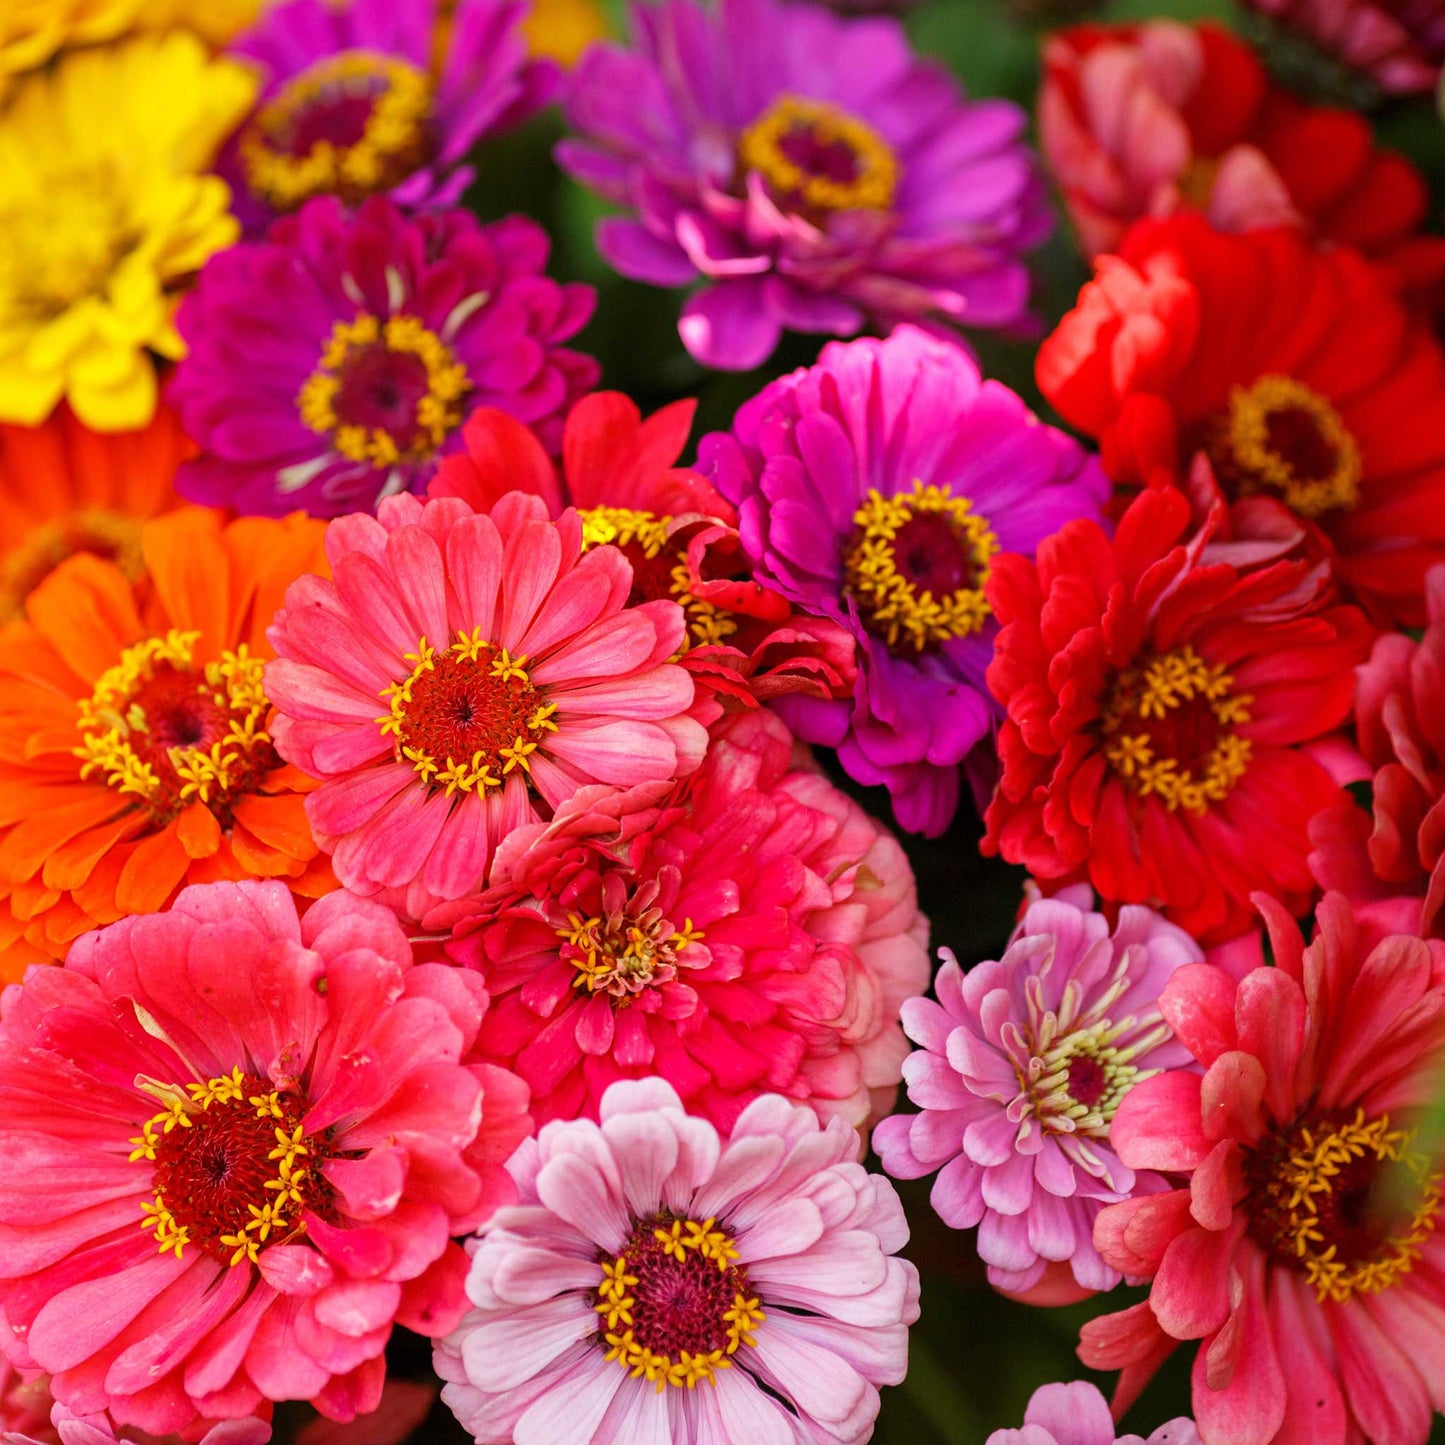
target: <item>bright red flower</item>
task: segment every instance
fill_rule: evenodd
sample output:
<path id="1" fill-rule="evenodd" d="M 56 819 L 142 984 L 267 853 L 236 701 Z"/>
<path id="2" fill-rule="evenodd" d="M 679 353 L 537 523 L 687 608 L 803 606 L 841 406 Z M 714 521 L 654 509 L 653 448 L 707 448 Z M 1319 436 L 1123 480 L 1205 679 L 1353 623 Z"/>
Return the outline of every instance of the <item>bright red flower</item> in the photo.
<path id="1" fill-rule="evenodd" d="M 1293 229 L 1219 235 L 1195 215 L 1136 224 L 1115 256 L 1100 258 L 1097 277 L 1039 352 L 1037 374 L 1042 391 L 1069 422 L 1100 441 L 1106 469 L 1126 487 L 1163 475 L 1185 477 L 1203 494 L 1232 501 L 1237 532 L 1292 530 L 1331 555 L 1339 574 L 1374 614 L 1410 624 L 1423 622 L 1423 576 L 1429 565 L 1445 559 L 1445 354 L 1423 324 L 1412 320 L 1382 274 L 1352 250 L 1317 251 Z"/>
<path id="2" fill-rule="evenodd" d="M 1306 949 L 1294 922 L 1271 900 L 1261 899 L 1276 963 L 1236 980 L 1207 963 L 1177 969 L 1159 997 L 1161 1013 L 1200 1066 L 1160 1073 L 1133 1088 L 1114 1114 L 1111 1142 L 1127 1165 L 1185 1175 L 1183 1188 L 1110 1206 L 1096 1221 L 1095 1245 L 1115 1269 L 1153 1279 L 1148 1301 L 1085 1326 L 1080 1355 L 1093 1368 L 1125 1368 L 1115 1407 L 1123 1407 L 1176 1341 L 1200 1340 L 1193 1366 L 1193 1409 L 1204 1445 L 1348 1445 L 1424 1445 L 1434 1411 L 1445 1406 L 1445 1226 L 1439 1158 L 1412 1131 L 1417 1110 L 1432 1099 L 1445 1046 L 1445 944 L 1397 934 L 1371 943 L 1340 894 L 1328 894 L 1318 908 L 1315 941 Z"/>
<path id="3" fill-rule="evenodd" d="M 1336 784 L 1308 747 L 1347 721 L 1352 701 L 1351 669 L 1367 651 L 1372 631 L 1356 607 L 1331 604 L 1325 568 L 1283 561 L 1251 571 L 1203 560 L 1209 526 L 1184 545 L 1189 503 L 1174 489 L 1150 489 L 1129 506 L 1112 541 L 1095 522 L 1073 521 L 1040 546 L 1036 562 L 1011 554 L 996 559 L 986 593 L 1002 625 L 987 683 L 1008 712 L 998 735 L 1002 777 L 988 812 L 984 851 L 1024 865 L 1045 884 L 1087 878 L 1106 901 L 1154 906 L 1205 944 L 1232 938 L 1248 926 L 1250 892 L 1265 889 L 1302 913 L 1313 893 L 1306 829 L 1312 816 L 1336 798 Z"/>

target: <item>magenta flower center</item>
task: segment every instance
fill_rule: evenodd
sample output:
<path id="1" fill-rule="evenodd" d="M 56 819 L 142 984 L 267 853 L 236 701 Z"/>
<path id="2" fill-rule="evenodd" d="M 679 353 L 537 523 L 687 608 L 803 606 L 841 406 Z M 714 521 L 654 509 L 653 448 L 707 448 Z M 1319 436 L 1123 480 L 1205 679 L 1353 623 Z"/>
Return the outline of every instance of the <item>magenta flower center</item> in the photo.
<path id="1" fill-rule="evenodd" d="M 143 1223 L 163 1254 L 173 1250 L 180 1259 L 189 1246 L 231 1266 L 256 1261 L 262 1248 L 304 1234 L 306 1211 L 331 1221 L 335 1216 L 331 1188 L 320 1173 L 320 1164 L 333 1155 L 324 1138 L 306 1135 L 302 1120 L 309 1105 L 297 1095 L 277 1091 L 268 1081 L 236 1068 L 231 1074 L 181 1087 L 150 1083 L 147 1090 L 167 1106 L 144 1123 L 129 1159 L 151 1163 L 154 1203 L 143 1205 Z"/>
<path id="2" fill-rule="evenodd" d="M 1209 665 L 1190 644 L 1151 657 L 1119 674 L 1102 712 L 1101 727 L 1106 757 L 1128 788 L 1140 797 L 1157 796 L 1171 812 L 1180 808 L 1202 815 L 1211 803 L 1222 801 L 1248 769 L 1252 745 L 1234 729 L 1250 720 L 1251 696 L 1234 693 L 1234 680 L 1222 665 Z"/>
<path id="3" fill-rule="evenodd" d="M 695 946 L 706 936 L 687 918 L 678 930 L 652 902 L 659 890 L 654 882 L 642 886 L 615 908 L 603 907 L 596 916 L 568 913 L 566 926 L 557 929 L 560 957 L 576 969 L 573 987 L 591 994 L 609 995 L 616 1007 L 628 1007 L 642 992 L 675 979 L 681 969 L 705 966 L 711 955 Z"/>
<path id="4" fill-rule="evenodd" d="M 353 49 L 323 58 L 300 75 L 260 109 L 241 137 L 240 156 L 250 190 L 278 210 L 291 211 L 313 196 L 330 194 L 356 205 L 367 196 L 391 189 L 429 161 L 436 147 L 431 123 L 432 82 L 424 71 L 392 56 Z"/>
<path id="5" fill-rule="evenodd" d="M 1356 1294 L 1382 1291 L 1410 1272 L 1440 1220 L 1440 1175 L 1432 1175 L 1424 1157 L 1410 1149 L 1412 1134 L 1391 1127 L 1387 1114 L 1367 1121 L 1362 1108 L 1355 1115 L 1302 1117 L 1245 1153 L 1244 1176 L 1250 1192 L 1246 1201 L 1251 1235 L 1282 1264 L 1304 1274 L 1321 1298 L 1344 1302 Z"/>
<path id="6" fill-rule="evenodd" d="M 602 1274 L 594 1307 L 599 1315 L 599 1342 L 607 1346 L 606 1358 L 665 1389 L 668 1385 L 692 1388 L 700 1381 L 714 1383 L 717 1370 L 731 1367 L 739 1348 L 755 1346 L 754 1332 L 765 1318 L 758 1299 L 749 1295 L 746 1269 L 737 1264 L 738 1252 L 735 1241 L 710 1218 L 700 1222 L 659 1213 L 634 1223 L 632 1233 L 617 1256 L 598 1259 Z"/>

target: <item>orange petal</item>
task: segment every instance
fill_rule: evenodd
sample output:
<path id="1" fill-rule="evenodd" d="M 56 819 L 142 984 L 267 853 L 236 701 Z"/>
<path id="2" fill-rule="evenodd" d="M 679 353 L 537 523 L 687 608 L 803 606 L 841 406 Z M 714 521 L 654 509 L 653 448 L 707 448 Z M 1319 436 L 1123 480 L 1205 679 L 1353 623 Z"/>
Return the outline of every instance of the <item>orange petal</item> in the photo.
<path id="1" fill-rule="evenodd" d="M 196 802 L 186 809 L 177 820 L 180 841 L 188 857 L 193 860 L 206 858 L 214 854 L 220 845 L 222 835 L 218 822 L 204 804 Z"/>
<path id="2" fill-rule="evenodd" d="M 13 882 L 33 878 L 41 869 L 49 856 L 63 845 L 87 830 L 108 822 L 128 806 L 127 802 L 105 788 L 97 786 L 91 789 L 92 796 L 27 818 L 10 830 L 0 847 L 0 876 Z"/>
<path id="3" fill-rule="evenodd" d="M 0 948 L 0 981 L 7 984 L 21 982 L 27 969 L 34 964 L 58 962 L 56 958 L 22 938 Z"/>
<path id="4" fill-rule="evenodd" d="M 43 881 L 50 887 L 72 891 L 82 886 L 91 876 L 98 861 L 125 837 L 136 830 L 139 820 L 131 814 L 81 834 L 57 850 L 46 860 L 42 872 Z"/>
<path id="5" fill-rule="evenodd" d="M 288 884 L 295 896 L 316 899 L 336 890 L 340 885 L 327 855 L 319 854 L 299 877 L 291 879 Z"/>
<path id="6" fill-rule="evenodd" d="M 189 882 L 198 883 L 207 883 L 223 881 L 235 882 L 248 879 L 252 876 L 236 861 L 230 845 L 230 839 L 223 836 L 221 847 L 210 857 L 193 862 L 188 873 Z"/>
<path id="7" fill-rule="evenodd" d="M 76 901 L 92 918 L 98 927 L 124 916 L 116 901 L 116 889 L 122 872 L 139 845 L 138 841 L 118 844 L 102 857 L 86 882 L 74 890 L 72 895 Z"/>
<path id="8" fill-rule="evenodd" d="M 258 839 L 242 826 L 238 825 L 231 830 L 229 841 L 235 860 L 252 877 L 284 877 L 301 870 L 301 863 L 286 852 L 269 847 Z"/>
<path id="9" fill-rule="evenodd" d="M 209 658 L 231 644 L 231 564 L 222 543 L 221 514 L 204 508 L 185 507 L 147 523 L 142 532 L 142 551 L 158 597 L 172 627 L 201 631 L 198 655 Z"/>
<path id="10" fill-rule="evenodd" d="M 76 554 L 52 571 L 27 598 L 26 611 L 35 628 L 46 638 L 77 678 L 87 685 L 116 662 L 122 649 L 139 638 L 141 627 L 130 585 L 115 565 L 90 554 Z"/>
<path id="11" fill-rule="evenodd" d="M 287 586 L 303 573 L 331 575 L 323 548 L 326 524 L 297 512 L 281 520 L 243 516 L 226 529 L 224 542 L 233 560 L 232 616 L 251 618 L 251 630 L 244 640 L 255 655 L 269 658 L 275 654 L 265 637 L 266 627 L 282 604 Z"/>
<path id="12" fill-rule="evenodd" d="M 293 794 L 271 797 L 251 795 L 240 799 L 232 811 L 236 821 L 263 843 L 288 855 L 299 862 L 315 857 L 317 846 L 306 818 L 303 798 Z"/>
<path id="13" fill-rule="evenodd" d="M 124 915 L 158 912 L 185 878 L 188 860 L 176 823 L 172 822 L 161 831 L 140 842 L 122 870 L 116 888 L 116 904 Z"/>

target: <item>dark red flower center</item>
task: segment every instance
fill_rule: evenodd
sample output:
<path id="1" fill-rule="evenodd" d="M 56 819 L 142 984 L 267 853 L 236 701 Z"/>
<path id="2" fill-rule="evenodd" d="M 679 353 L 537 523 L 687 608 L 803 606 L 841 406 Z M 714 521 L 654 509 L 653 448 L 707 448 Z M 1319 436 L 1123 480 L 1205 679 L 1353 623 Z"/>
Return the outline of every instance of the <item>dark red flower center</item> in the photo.
<path id="1" fill-rule="evenodd" d="M 1068 1065 L 1067 1092 L 1074 1101 L 1091 1109 L 1113 1088 L 1108 1073 L 1100 1061 L 1092 1056 L 1081 1054 L 1075 1056 Z"/>
<path id="2" fill-rule="evenodd" d="M 772 192 L 786 203 L 817 212 L 864 209 L 887 210 L 892 206 L 899 176 L 898 160 L 884 139 L 863 121 L 830 103 L 785 94 L 740 134 L 738 148 L 739 170 L 759 173 Z"/>

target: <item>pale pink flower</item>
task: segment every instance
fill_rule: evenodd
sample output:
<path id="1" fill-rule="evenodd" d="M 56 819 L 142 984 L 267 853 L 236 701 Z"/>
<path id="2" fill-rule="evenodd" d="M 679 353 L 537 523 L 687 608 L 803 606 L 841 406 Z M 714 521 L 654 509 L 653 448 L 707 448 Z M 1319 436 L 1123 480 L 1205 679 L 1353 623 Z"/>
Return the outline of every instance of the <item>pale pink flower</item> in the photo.
<path id="1" fill-rule="evenodd" d="M 1136 1434 L 1117 1436 L 1107 1403 L 1097 1387 L 1084 1381 L 1046 1384 L 1035 1391 L 1026 1410 L 1022 1429 L 999 1429 L 991 1433 L 984 1445 L 1199 1445 L 1199 1435 L 1192 1421 L 1183 1417 L 1169 1421 L 1144 1438 Z"/>

